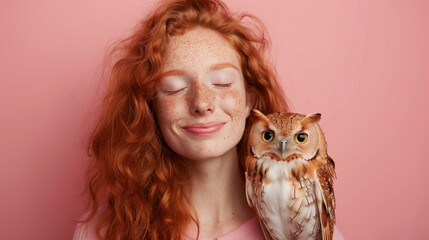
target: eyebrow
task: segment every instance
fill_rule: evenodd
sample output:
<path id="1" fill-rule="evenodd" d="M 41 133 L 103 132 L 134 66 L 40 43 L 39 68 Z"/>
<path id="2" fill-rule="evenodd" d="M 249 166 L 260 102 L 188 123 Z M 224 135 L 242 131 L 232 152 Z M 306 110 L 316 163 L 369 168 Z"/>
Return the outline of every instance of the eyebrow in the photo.
<path id="1" fill-rule="evenodd" d="M 240 71 L 238 67 L 230 63 L 221 63 L 213 65 L 209 68 L 209 71 L 213 71 L 222 69 L 230 67 L 235 69 L 238 71 Z M 178 69 L 175 69 L 162 73 L 162 77 L 165 77 L 173 75 L 179 76 L 180 75 L 186 75 L 186 73 L 184 70 Z"/>
<path id="2" fill-rule="evenodd" d="M 161 76 L 162 78 L 173 75 L 180 76 L 178 75 L 183 75 L 187 74 L 184 72 L 186 71 L 175 69 L 168 71 L 161 74 Z"/>
<path id="3" fill-rule="evenodd" d="M 216 64 L 211 66 L 210 69 L 210 71 L 223 69 L 224 68 L 231 67 L 237 70 L 238 72 L 239 70 L 239 68 L 234 65 L 230 63 L 219 63 L 221 64 Z"/>

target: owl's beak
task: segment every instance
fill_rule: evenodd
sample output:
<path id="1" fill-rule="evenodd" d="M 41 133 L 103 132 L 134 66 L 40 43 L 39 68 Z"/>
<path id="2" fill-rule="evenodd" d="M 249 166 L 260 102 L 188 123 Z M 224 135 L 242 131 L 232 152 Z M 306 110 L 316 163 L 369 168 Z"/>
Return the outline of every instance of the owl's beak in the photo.
<path id="1" fill-rule="evenodd" d="M 280 148 L 282 156 L 282 158 L 284 158 L 286 154 L 286 146 L 287 142 L 286 140 L 284 141 L 280 141 Z"/>

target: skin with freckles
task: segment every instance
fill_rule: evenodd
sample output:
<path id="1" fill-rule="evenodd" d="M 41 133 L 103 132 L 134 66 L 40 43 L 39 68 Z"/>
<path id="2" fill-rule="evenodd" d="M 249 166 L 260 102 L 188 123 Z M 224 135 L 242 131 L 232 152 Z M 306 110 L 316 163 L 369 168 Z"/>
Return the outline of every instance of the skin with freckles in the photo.
<path id="1" fill-rule="evenodd" d="M 157 97 L 154 102 L 154 108 L 161 132 L 168 146 L 176 153 L 190 160 L 204 160 L 225 157 L 223 156 L 236 154 L 236 146 L 244 132 L 246 118 L 250 111 L 250 104 L 247 98 L 238 54 L 221 35 L 214 31 L 199 27 L 187 31 L 183 35 L 171 37 L 164 57 L 163 74 L 158 87 Z"/>

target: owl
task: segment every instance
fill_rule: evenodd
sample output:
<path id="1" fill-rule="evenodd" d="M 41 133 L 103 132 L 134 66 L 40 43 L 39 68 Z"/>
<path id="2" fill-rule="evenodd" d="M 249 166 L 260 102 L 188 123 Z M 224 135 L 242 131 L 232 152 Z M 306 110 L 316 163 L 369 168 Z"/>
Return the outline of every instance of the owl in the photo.
<path id="1" fill-rule="evenodd" d="M 249 205 L 255 208 L 266 239 L 288 240 L 293 239 L 320 239 L 327 240 L 333 238 L 333 230 L 335 222 L 335 200 L 333 188 L 333 179 L 336 178 L 334 161 L 327 155 L 327 144 L 322 131 L 318 123 L 321 118 L 320 112 L 306 115 L 294 113 L 274 113 L 266 116 L 257 110 L 252 110 L 249 119 L 250 123 L 246 133 L 244 143 L 248 150 L 245 160 L 246 196 Z"/>

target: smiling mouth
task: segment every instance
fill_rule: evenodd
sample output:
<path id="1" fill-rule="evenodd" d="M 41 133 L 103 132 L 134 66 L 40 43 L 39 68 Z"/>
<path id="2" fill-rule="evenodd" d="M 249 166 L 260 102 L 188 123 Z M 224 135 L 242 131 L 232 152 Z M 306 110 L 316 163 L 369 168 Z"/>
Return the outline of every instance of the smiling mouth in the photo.
<path id="1" fill-rule="evenodd" d="M 210 122 L 208 123 L 199 123 L 193 124 L 183 127 L 186 131 L 194 135 L 199 136 L 210 136 L 214 134 L 220 130 L 224 125 L 224 123 L 214 122 Z"/>

